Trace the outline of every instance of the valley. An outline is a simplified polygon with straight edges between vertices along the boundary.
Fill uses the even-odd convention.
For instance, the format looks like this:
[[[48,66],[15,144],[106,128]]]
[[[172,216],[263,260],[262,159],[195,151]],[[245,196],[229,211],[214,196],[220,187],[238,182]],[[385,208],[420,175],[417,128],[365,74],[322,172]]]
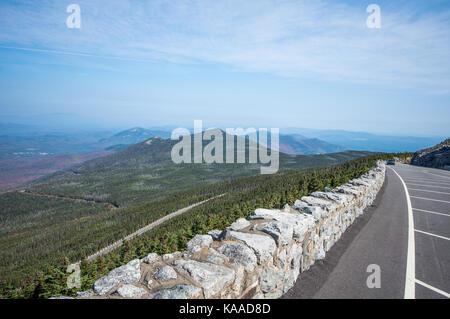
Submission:
[[[0,275],[9,279],[1,284],[0,294],[4,297],[31,296],[47,297],[55,293],[75,293],[64,289],[64,268],[70,263],[93,256],[88,264],[82,263],[84,271],[83,287],[87,287],[104,272],[131,257],[152,251],[167,253],[180,249],[193,234],[219,227],[224,227],[235,218],[245,216],[255,207],[279,207],[301,193],[306,194],[317,189],[342,183],[367,169],[375,156],[384,158],[388,156],[366,151],[340,151],[344,148],[320,140],[299,135],[280,135],[279,173],[268,176],[260,176],[260,164],[250,162],[219,164],[215,163],[175,164],[171,158],[171,150],[178,141],[169,139],[169,132],[133,128],[108,137],[91,139],[84,145],[79,144],[75,150],[88,152],[78,154],[40,155],[4,156],[0,163],[4,169],[0,174],[0,186],[5,192],[0,195]],[[50,148],[41,136],[40,152]],[[245,139],[245,154],[249,153],[250,143]],[[184,213],[183,208],[190,207],[198,203],[203,203]],[[69,143],[56,152],[64,153]],[[30,284],[31,278],[40,285],[36,287]],[[52,136],[52,147],[58,147]],[[286,172],[298,177],[293,180]],[[321,153],[306,155],[297,155],[301,153]],[[129,238],[127,242],[118,241],[123,238]],[[203,140],[203,147],[209,142]],[[181,211],[184,215],[174,214]]]
[[[216,207],[217,203],[228,203],[230,199],[269,185],[267,181],[279,178],[281,184],[285,172],[300,169],[300,173],[306,169],[338,165],[373,153],[353,151],[320,155],[294,155],[280,154],[280,172],[272,176],[259,176],[259,165],[249,163],[233,164],[174,164],[170,158],[170,150],[176,141],[159,138],[151,138],[151,142],[145,141],[108,155],[85,162],[40,178],[28,184],[19,191],[10,191],[0,195],[0,204],[2,211],[0,218],[0,275],[9,279],[2,286],[25,296],[32,287],[14,288],[35,272],[39,278],[45,278],[68,263],[82,259],[149,224],[175,211],[221,194],[228,193],[222,198],[214,199],[201,207]],[[161,246],[157,249],[170,251],[185,241],[180,237],[178,245]],[[191,210],[184,216],[177,216],[173,223],[178,224],[180,219],[191,218]],[[157,240],[145,249],[151,249],[161,241]],[[99,274],[107,269],[98,267]],[[192,223],[185,223],[183,227],[191,227]],[[96,275],[91,275],[86,280],[92,280]],[[193,213],[201,208],[194,208]],[[142,238],[149,238],[146,233]],[[188,231],[196,232],[194,228]]]

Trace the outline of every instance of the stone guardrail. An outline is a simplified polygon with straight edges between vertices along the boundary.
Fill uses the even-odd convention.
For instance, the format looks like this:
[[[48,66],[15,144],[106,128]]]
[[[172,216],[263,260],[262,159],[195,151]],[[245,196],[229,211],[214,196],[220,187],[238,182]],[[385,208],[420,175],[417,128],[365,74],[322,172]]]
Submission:
[[[79,293],[77,298],[142,298],[163,299],[196,298],[279,298],[292,287],[301,273],[308,270],[317,260],[324,259],[328,250],[337,242],[345,231],[364,210],[367,206],[371,205],[384,182],[385,174],[385,164],[379,161],[370,171],[360,177],[332,190],[328,189],[300,198],[291,208],[287,205],[281,210],[257,209],[248,219],[239,219],[224,231],[214,230],[205,235],[196,235],[186,246],[185,251],[159,256],[153,252],[142,259],[136,259],[114,270],[94,283],[92,290]]]

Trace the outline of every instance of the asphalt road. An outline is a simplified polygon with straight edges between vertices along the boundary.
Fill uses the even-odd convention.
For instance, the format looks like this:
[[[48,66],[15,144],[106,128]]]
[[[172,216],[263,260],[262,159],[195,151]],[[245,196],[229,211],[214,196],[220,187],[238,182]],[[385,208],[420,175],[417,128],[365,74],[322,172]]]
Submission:
[[[317,262],[310,270],[300,275],[295,285],[283,298],[301,299],[306,298],[365,298],[449,298],[450,288],[450,173],[446,171],[400,164],[387,168],[385,182],[372,206],[367,208],[365,212],[346,232],[327,254],[325,260]],[[379,267],[379,287],[368,288],[367,279],[373,279],[374,271],[372,267]],[[411,204],[411,211],[408,207],[408,197]]]

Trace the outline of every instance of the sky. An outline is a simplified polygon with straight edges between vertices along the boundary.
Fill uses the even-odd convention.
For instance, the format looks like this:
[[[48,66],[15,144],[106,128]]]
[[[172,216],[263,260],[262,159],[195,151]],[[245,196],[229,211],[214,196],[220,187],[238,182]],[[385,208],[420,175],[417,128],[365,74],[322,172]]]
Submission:
[[[149,127],[167,125],[192,126],[195,119],[202,120],[208,126],[233,127],[294,127],[353,130],[389,134],[429,136],[435,135],[450,136],[450,3],[446,1],[409,1],[263,0],[202,0],[107,0],[33,1],[7,0],[0,3],[0,121],[10,121],[56,114],[65,114],[75,122],[88,119],[100,125]],[[381,8],[381,28],[367,28],[366,21],[370,14],[365,9],[374,2]],[[72,2],[80,6],[81,28],[67,28],[66,21],[69,15],[66,9]]]

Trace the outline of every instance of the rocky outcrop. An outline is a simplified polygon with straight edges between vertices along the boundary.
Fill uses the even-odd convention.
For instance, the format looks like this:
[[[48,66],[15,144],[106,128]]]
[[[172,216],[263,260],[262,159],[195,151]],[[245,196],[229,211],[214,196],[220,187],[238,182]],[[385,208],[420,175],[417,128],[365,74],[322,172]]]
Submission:
[[[131,298],[136,299],[141,297],[147,293],[146,289],[140,288],[130,284],[120,286],[117,291],[118,295],[124,298]]]
[[[154,278],[160,280],[160,281],[164,281],[177,278],[177,274],[175,270],[172,267],[168,266],[163,266],[165,267],[158,268],[158,269],[154,275]]]
[[[433,168],[437,168],[450,170],[450,145],[444,145],[436,149],[420,151],[415,153],[411,160],[411,164],[414,165],[428,167]]]
[[[109,292],[112,288],[121,283],[133,283],[139,281],[141,277],[140,266],[140,259],[136,259],[131,261],[127,264],[123,266],[117,268],[113,270],[107,275],[101,278],[94,283],[93,288],[94,292],[99,295],[103,295]]]
[[[256,209],[248,219],[240,219],[223,231],[215,230],[206,235],[196,235],[186,246],[186,251],[163,255],[150,254],[141,260],[137,259],[112,271],[94,283],[93,291],[81,294],[76,298],[151,298],[155,299],[210,298],[278,298],[292,288],[297,279],[317,261],[326,258],[326,254],[358,216],[362,214],[365,208],[373,202],[384,181],[386,167],[380,161],[375,167],[362,176],[332,190],[327,189],[323,192],[316,192],[297,200],[292,207],[287,206],[281,210]]]

